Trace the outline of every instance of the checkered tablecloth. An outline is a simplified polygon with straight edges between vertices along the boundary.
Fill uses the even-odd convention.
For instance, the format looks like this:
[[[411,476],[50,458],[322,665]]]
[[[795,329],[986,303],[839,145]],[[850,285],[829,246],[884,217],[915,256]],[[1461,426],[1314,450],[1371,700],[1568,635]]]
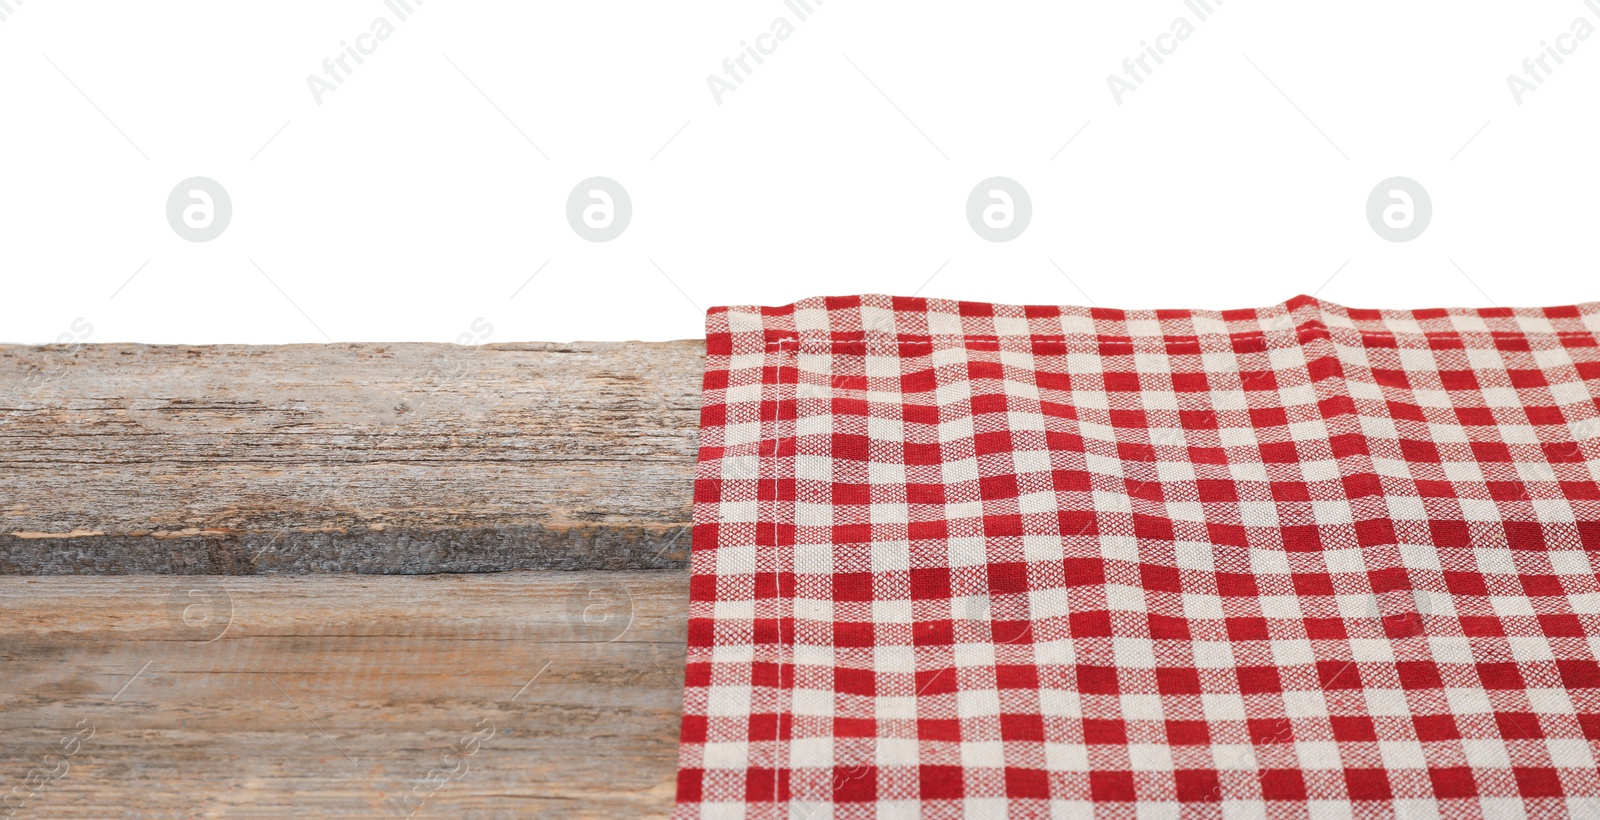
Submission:
[[[691,599],[677,817],[1600,817],[1600,407],[1600,304],[1534,309],[1360,311],[1301,296],[1275,307],[1229,311],[1128,311],[863,296],[710,311],[695,509]]]

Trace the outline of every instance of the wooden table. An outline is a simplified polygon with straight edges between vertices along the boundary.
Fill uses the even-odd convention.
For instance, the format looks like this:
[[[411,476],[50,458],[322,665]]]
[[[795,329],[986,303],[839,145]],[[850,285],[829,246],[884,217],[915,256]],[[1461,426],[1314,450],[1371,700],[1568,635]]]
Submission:
[[[665,343],[157,347],[134,345],[0,347],[0,770],[0,790],[22,817],[341,815],[651,817],[672,809],[685,639],[689,505],[697,432],[702,343]]]

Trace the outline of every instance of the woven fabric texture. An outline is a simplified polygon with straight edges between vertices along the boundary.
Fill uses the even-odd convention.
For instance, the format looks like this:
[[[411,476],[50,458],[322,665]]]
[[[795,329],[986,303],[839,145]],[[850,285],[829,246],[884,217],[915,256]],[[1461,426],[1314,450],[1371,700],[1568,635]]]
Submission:
[[[863,296],[711,310],[694,511],[690,613],[677,818],[1060,817],[1600,817],[1600,342],[1600,304],[1534,309],[1356,310],[1301,296],[1275,307],[1229,311],[1128,311]]]

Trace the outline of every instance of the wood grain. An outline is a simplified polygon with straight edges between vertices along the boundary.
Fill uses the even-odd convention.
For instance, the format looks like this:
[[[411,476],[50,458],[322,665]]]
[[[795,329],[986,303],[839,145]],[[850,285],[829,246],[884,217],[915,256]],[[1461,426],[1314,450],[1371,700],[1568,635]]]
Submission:
[[[686,563],[704,343],[497,344],[473,347],[433,344],[361,344],[201,347],[128,345],[0,346],[0,574],[147,574],[396,573],[682,568]]]
[[[298,816],[577,817],[660,817],[673,805],[687,610],[687,574],[681,571],[613,572],[523,572],[473,576],[129,577],[0,578],[0,794],[10,793],[19,816],[82,817]]]

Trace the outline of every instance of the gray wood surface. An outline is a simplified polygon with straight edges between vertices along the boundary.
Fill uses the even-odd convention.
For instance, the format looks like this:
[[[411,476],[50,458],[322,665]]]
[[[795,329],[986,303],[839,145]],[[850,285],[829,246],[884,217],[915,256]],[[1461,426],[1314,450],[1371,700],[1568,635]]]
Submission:
[[[132,345],[0,346],[0,574],[200,574],[484,572],[523,569],[656,569],[685,567],[704,343],[497,344],[474,347],[434,344],[359,344],[201,347]]]
[[[451,817],[661,817],[673,804],[687,609],[687,572],[543,572],[418,577],[331,575],[287,577],[0,577],[0,790],[20,817],[384,816]]]

